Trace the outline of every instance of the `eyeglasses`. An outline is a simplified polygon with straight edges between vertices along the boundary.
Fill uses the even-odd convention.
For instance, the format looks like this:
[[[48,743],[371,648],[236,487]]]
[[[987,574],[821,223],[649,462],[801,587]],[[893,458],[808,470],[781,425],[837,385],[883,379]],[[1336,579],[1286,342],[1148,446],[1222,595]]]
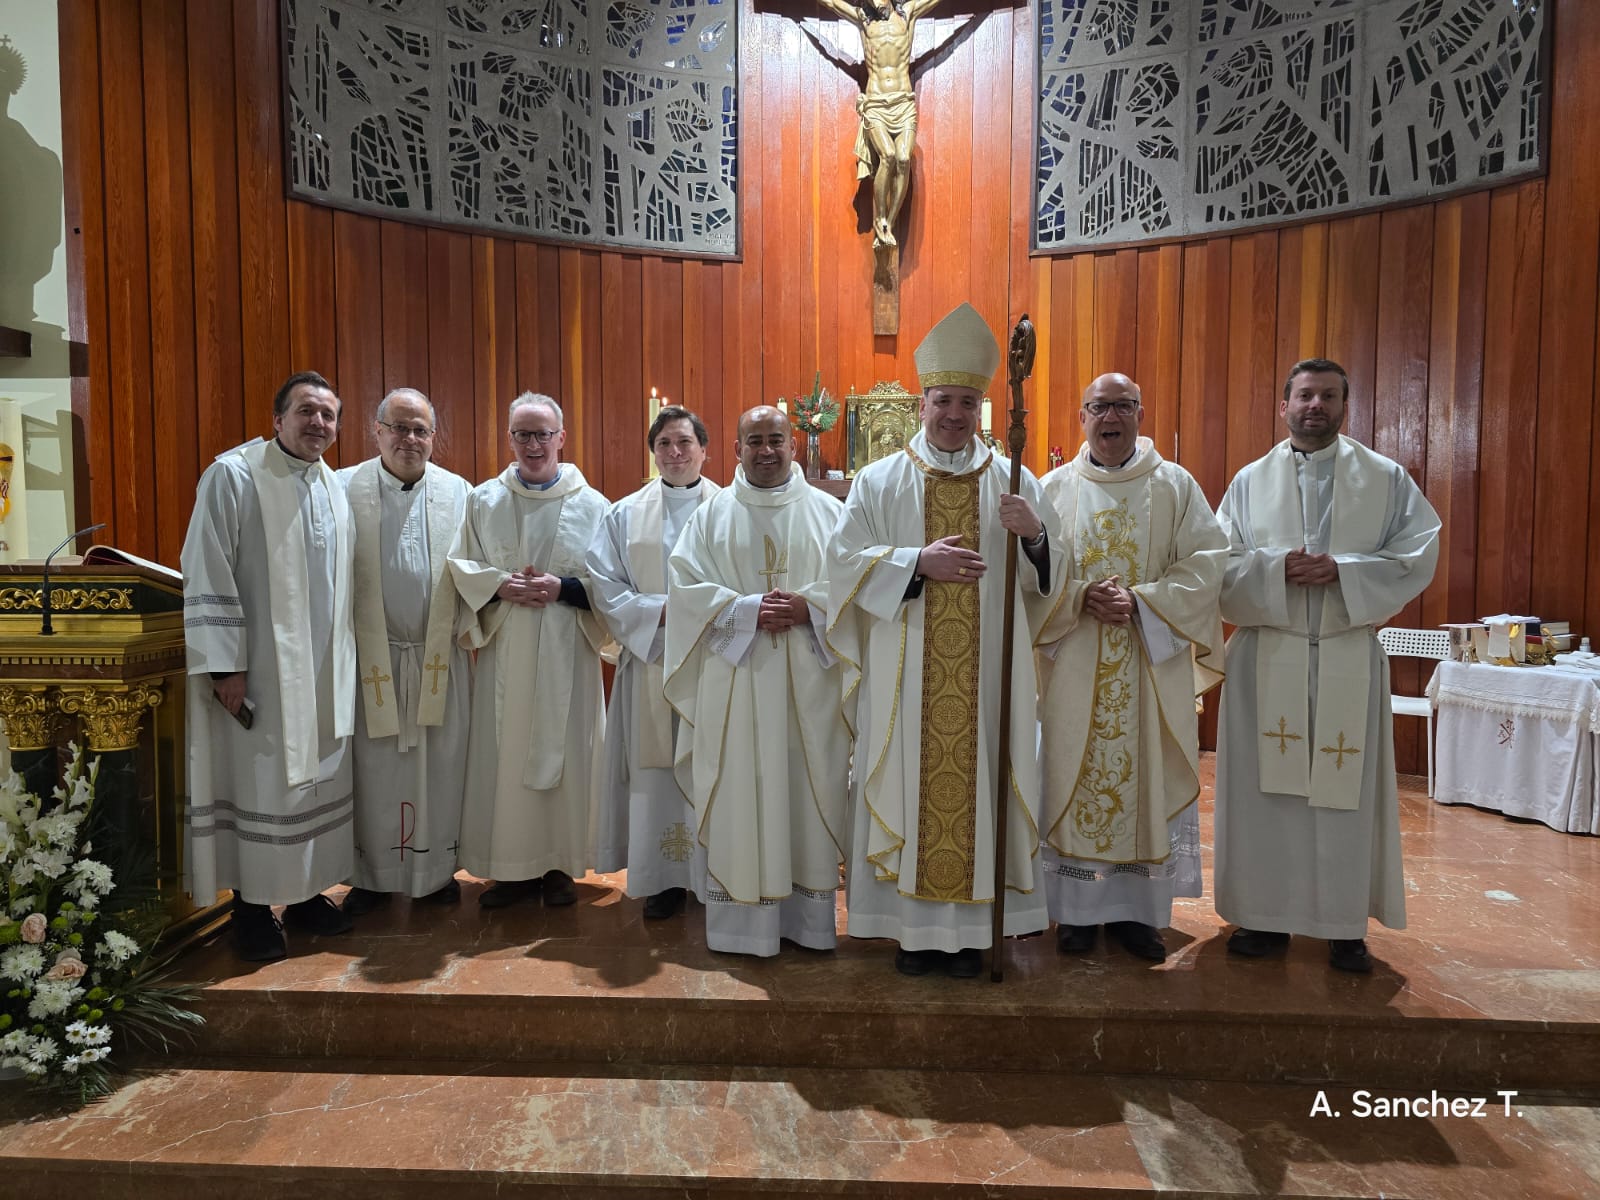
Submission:
[[[1139,407],[1138,401],[1124,399],[1111,402],[1101,401],[1086,402],[1083,407],[1092,417],[1103,417],[1112,412],[1121,417],[1126,417],[1134,415]]]
[[[411,437],[419,441],[425,441],[431,439],[434,434],[434,430],[418,425],[400,424],[380,421],[377,423],[392,431],[399,438]]]
[[[510,437],[519,445],[526,445],[532,440],[536,440],[542,445],[549,443],[561,430],[510,430]]]

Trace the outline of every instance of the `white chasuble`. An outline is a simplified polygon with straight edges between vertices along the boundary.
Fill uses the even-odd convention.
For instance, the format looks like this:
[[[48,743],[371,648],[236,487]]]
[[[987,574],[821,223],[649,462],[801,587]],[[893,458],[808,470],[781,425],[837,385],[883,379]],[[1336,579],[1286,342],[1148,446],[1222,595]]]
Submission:
[[[356,530],[354,607],[362,704],[354,738],[355,862],[351,883],[370,890],[424,896],[443,886],[455,875],[464,781],[469,717],[470,656],[454,640],[460,605],[447,559],[461,527],[471,487],[464,479],[429,463],[422,478],[409,486],[393,476],[375,459],[340,471]]]
[[[1180,466],[1164,461],[1147,438],[1140,438],[1132,461],[1113,470],[1093,464],[1086,444],[1072,462],[1047,475],[1041,483],[1066,532],[1066,562],[1057,604],[1038,636],[1044,790],[1042,835],[1048,849],[1046,877],[1088,882],[1120,875],[1130,881],[1175,877],[1175,872],[1151,871],[1190,848],[1197,857],[1184,879],[1198,895],[1198,839],[1183,836],[1194,823],[1179,820],[1199,796],[1197,698],[1221,680],[1222,635],[1217,601],[1228,545],[1199,485]],[[1127,626],[1102,625],[1083,609],[1088,585],[1114,576],[1135,595],[1137,617]],[[1138,918],[1055,909],[1052,888],[1052,916],[1071,924]],[[1170,890],[1163,907],[1170,918]],[[1165,927],[1166,919],[1143,922]]]
[[[671,487],[658,478],[611,507],[588,555],[592,604],[621,648],[607,713],[604,775],[594,869],[605,874],[626,868],[626,890],[632,896],[649,896],[671,887],[698,888],[691,871],[694,844],[691,809],[672,769],[677,720],[665,700],[663,668],[668,557],[684,525],[698,507],[721,489],[704,477],[688,487]]]
[[[939,452],[919,430],[907,451],[873,463],[856,476],[835,536],[830,567],[829,646],[844,662],[845,711],[855,730],[849,924],[853,936],[895,938],[908,950],[988,947],[993,895],[1000,674],[1006,533],[999,522],[999,499],[1009,488],[1010,464],[974,442],[953,454]],[[1051,608],[1052,579],[1063,553],[1058,523],[1034,476],[1023,471],[1023,491],[1046,526],[1051,570],[1042,573],[1018,550],[1013,651],[1005,934],[1033,932],[1048,923],[1039,882],[1039,782],[1033,637]],[[925,584],[908,599],[920,550],[947,527],[984,557],[987,572],[974,584]]]
[[[345,748],[353,727],[356,653],[351,621],[353,531],[343,490],[326,464],[295,459],[274,442],[255,442],[219,457],[202,476],[182,555],[188,682],[189,804],[186,819],[188,885],[197,902],[206,903],[221,889],[236,888],[248,902],[275,904],[302,901],[349,876],[352,858],[350,767]],[[245,671],[247,697],[256,708],[252,729],[242,728],[214,698],[211,675]]]
[[[737,469],[734,481],[692,516],[670,559],[665,694],[683,721],[678,743],[678,773],[695,809],[697,841],[705,848],[709,885],[740,905],[757,905],[803,893],[825,900],[829,919],[826,945],[832,945],[832,899],[839,882],[849,765],[849,735],[840,711],[839,667],[816,634],[827,618],[826,551],[840,510],[837,500],[808,485],[795,467],[786,485],[775,489],[754,488]],[[756,632],[744,640],[748,648],[732,646],[727,619],[731,608],[776,588],[805,597],[813,622],[781,633]],[[757,953],[776,953],[776,933]]]
[[[547,489],[522,483],[514,465],[472,491],[463,528],[450,557],[452,577],[465,606],[458,634],[462,646],[479,652],[473,678],[467,776],[459,855],[461,866],[479,877],[510,881],[533,878],[555,868],[577,877],[589,869],[603,748],[604,716],[599,651],[606,637],[601,621],[589,610],[558,602],[536,609],[496,599],[497,588],[514,572],[527,568],[589,584],[586,557],[609,505],[569,462]]]
[[[1218,515],[1231,546],[1221,594],[1222,618],[1238,627],[1228,642],[1218,733],[1215,885],[1219,915],[1250,928],[1337,938],[1362,938],[1369,915],[1394,929],[1405,925],[1388,663],[1372,630],[1420,594],[1432,577],[1438,553],[1439,519],[1403,467],[1342,436],[1335,444],[1306,456],[1293,452],[1287,440],[1241,471],[1230,485]],[[1292,585],[1285,580],[1285,557],[1303,545],[1312,553],[1331,553],[1338,565],[1338,582],[1317,588]],[[1336,781],[1337,804],[1313,802],[1329,778]],[[1291,761],[1296,765],[1287,779],[1262,767]],[[1342,798],[1348,780],[1354,783],[1354,806]],[[1352,696],[1354,679],[1365,679],[1365,689]],[[1297,699],[1284,682],[1293,670]]]

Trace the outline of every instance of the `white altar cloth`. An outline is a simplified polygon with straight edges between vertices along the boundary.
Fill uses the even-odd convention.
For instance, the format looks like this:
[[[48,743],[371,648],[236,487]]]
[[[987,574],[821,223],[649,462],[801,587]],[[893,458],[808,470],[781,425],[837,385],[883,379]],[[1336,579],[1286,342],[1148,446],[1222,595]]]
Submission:
[[[1427,689],[1438,708],[1435,800],[1445,804],[1469,804],[1540,822],[1562,832],[1600,834],[1600,779],[1595,771],[1600,744],[1600,674],[1561,666],[1529,668],[1448,661],[1440,663]]]

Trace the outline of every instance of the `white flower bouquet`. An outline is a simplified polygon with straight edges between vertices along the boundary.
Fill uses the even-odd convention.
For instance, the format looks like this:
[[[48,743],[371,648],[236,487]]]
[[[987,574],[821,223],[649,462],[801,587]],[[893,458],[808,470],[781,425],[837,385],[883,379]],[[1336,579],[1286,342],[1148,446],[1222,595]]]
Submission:
[[[140,1044],[167,1046],[169,1033],[193,1028],[202,1018],[185,1007],[197,988],[161,983],[166,964],[152,961],[151,952],[166,914],[135,886],[122,886],[110,866],[93,858],[89,832],[99,760],[85,771],[82,752],[74,745],[66,778],[48,801],[29,793],[16,773],[0,781],[0,993],[0,1067],[79,1103],[110,1091],[111,1056],[121,1034]]]

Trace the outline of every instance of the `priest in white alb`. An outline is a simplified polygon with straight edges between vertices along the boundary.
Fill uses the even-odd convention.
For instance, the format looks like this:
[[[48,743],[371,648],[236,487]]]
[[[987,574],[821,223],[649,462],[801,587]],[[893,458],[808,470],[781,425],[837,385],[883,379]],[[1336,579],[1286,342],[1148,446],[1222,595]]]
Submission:
[[[896,969],[915,976],[939,969],[955,977],[975,977],[992,939],[1002,635],[1006,538],[1020,538],[1015,587],[1008,827],[1003,934],[1037,933],[1047,924],[1039,861],[1039,784],[1033,637],[1052,605],[1052,566],[1062,554],[1054,517],[1033,474],[1023,470],[1021,495],[1009,496],[1010,463],[978,440],[980,407],[1000,361],[1000,347],[977,311],[964,303],[938,323],[914,353],[922,390],[922,427],[905,450],[867,466],[855,476],[831,550],[829,645],[844,662],[846,710],[855,732],[848,910],[850,935],[897,940]]]
[[[274,397],[274,441],[254,441],[220,456],[202,475],[181,558],[184,579],[189,771],[185,863],[188,889],[199,904],[209,904],[220,889],[234,889],[232,934],[236,953],[249,962],[281,958],[288,952],[282,927],[320,935],[348,932],[350,920],[321,892],[350,876],[353,858],[351,761],[347,750],[354,717],[356,650],[351,614],[353,532],[344,492],[321,456],[337,435],[341,403],[326,380],[313,371],[290,376]],[[273,905],[286,905],[281,924]]]
[[[1045,476],[1041,486],[1060,519],[1066,542],[1057,604],[1039,636],[1043,793],[1043,852],[1046,895],[1062,953],[1092,950],[1102,923],[1109,938],[1140,958],[1162,962],[1174,897],[1201,895],[1197,698],[1221,681],[1222,633],[1217,601],[1228,545],[1201,488],[1185,469],[1162,458],[1150,440],[1138,434],[1144,411],[1139,387],[1125,375],[1109,372],[1088,385],[1078,415],[1087,439],[1073,460]]]
[[[480,906],[494,908],[541,897],[547,907],[575,904],[574,878],[591,867],[605,723],[599,651],[607,637],[589,602],[586,557],[609,504],[560,453],[566,441],[561,408],[551,396],[524,392],[510,404],[508,438],[513,461],[500,475],[474,488],[449,566],[465,607],[459,634],[462,646],[479,652],[474,673],[460,863],[471,874],[494,881],[479,897]]]
[[[469,718],[470,657],[454,637],[460,606],[447,557],[462,526],[470,484],[431,462],[437,416],[425,394],[403,387],[390,392],[379,405],[374,426],[379,456],[340,471],[356,532],[354,603],[361,709],[354,736],[355,865],[343,910],[351,916],[376,908],[396,893],[441,904],[459,900],[456,854],[460,828]]]
[[[591,584],[590,600],[621,647],[607,714],[604,783],[594,868],[603,874],[625,869],[628,895],[645,897],[644,918],[665,919],[682,909],[689,889],[699,890],[691,876],[694,843],[692,810],[672,768],[678,720],[665,700],[663,668],[667,593],[667,560],[686,522],[720,488],[701,474],[710,437],[702,419],[682,406],[663,406],[646,433],[659,476],[611,507],[587,558]]]
[[[761,406],[740,417],[736,449],[740,461],[732,483],[694,512],[670,558],[665,688],[668,699],[682,718],[678,744],[678,775],[694,806],[697,850],[704,864],[707,946],[713,950],[762,956],[777,955],[781,938],[817,951],[836,945],[835,899],[842,865],[850,738],[841,714],[839,665],[823,643],[827,620],[826,549],[839,513],[838,501],[808,484],[793,463],[793,440],[788,418],[776,408]]]
[[[1338,433],[1347,413],[1348,377],[1336,362],[1311,358],[1291,367],[1280,406],[1290,436],[1235,476],[1218,513],[1231,547],[1220,600],[1223,619],[1239,627],[1228,642],[1218,738],[1215,822],[1217,912],[1240,927],[1229,937],[1228,952],[1252,958],[1284,952],[1293,933],[1329,940],[1329,965],[1348,972],[1372,970],[1365,938],[1369,917],[1395,930],[1406,926],[1388,660],[1374,629],[1420,594],[1434,575],[1441,521],[1403,466]]]

